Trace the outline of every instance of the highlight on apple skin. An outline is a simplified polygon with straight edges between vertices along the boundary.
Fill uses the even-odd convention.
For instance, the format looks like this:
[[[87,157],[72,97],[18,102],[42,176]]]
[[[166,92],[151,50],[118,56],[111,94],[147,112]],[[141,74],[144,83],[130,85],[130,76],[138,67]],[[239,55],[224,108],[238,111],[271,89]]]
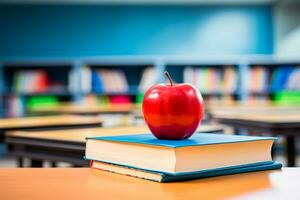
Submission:
[[[192,136],[198,127],[202,120],[204,115],[204,106],[203,99],[198,89],[194,86],[188,83],[174,84],[168,72],[164,73],[169,80],[170,84],[158,84],[151,87],[146,91],[143,101],[142,106],[143,113],[145,121],[153,135],[157,138],[160,139],[177,140],[186,139]]]

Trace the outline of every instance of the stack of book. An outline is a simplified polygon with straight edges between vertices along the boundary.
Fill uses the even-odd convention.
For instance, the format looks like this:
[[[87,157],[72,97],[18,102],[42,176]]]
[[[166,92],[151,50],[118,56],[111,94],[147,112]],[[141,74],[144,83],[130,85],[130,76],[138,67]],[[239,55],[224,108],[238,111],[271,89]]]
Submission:
[[[190,139],[184,140],[159,140],[150,134],[128,135],[96,137],[87,138],[85,159],[91,160],[91,168],[145,179],[160,182],[182,181],[186,180],[239,173],[281,168],[282,164],[273,162],[271,156],[271,148],[275,138],[269,137],[260,137],[202,133],[194,134]]]
[[[201,92],[205,94],[206,92],[207,94],[214,93],[225,93],[227,94],[235,92],[237,83],[237,77],[235,69],[229,66],[224,69],[220,68],[198,68],[186,67],[184,70],[184,82],[192,84],[196,86]]]

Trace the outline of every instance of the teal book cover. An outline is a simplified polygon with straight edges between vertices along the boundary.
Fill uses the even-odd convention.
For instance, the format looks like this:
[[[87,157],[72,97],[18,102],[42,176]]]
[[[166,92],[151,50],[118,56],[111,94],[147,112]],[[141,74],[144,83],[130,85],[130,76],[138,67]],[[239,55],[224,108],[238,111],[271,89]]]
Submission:
[[[167,182],[184,181],[196,179],[206,178],[220,176],[236,174],[251,172],[261,171],[266,170],[271,170],[283,168],[281,163],[273,162],[270,163],[251,165],[245,166],[220,169],[206,170],[193,173],[185,174],[173,175],[165,174],[161,174],[162,178],[162,182]]]
[[[271,162],[258,163],[236,166],[222,168],[205,170],[198,171],[194,172],[184,173],[179,173],[173,174],[156,171],[141,169],[123,165],[112,164],[112,165],[121,166],[121,167],[135,170],[147,172],[152,174],[156,174],[160,176],[162,178],[158,179],[153,179],[139,176],[120,173],[116,171],[112,170],[112,171],[108,170],[108,171],[113,173],[131,176],[136,178],[140,178],[152,181],[161,182],[175,182],[192,180],[197,179],[201,179],[205,178],[221,176],[237,174],[253,172],[268,170],[282,169],[282,164],[277,162],[269,161]],[[100,170],[97,168],[92,167],[93,160],[92,162],[91,160],[91,168]]]
[[[191,138],[183,140],[161,140],[157,139],[150,133],[147,134],[131,135],[112,136],[90,137],[86,138],[89,140],[100,140],[116,142],[132,143],[156,146],[161,146],[173,148],[177,148],[189,146],[194,146],[211,145],[215,144],[236,143],[247,142],[263,140],[275,140],[278,138],[272,137],[264,137],[250,136],[234,135],[220,134],[204,133],[200,133],[194,134]]]

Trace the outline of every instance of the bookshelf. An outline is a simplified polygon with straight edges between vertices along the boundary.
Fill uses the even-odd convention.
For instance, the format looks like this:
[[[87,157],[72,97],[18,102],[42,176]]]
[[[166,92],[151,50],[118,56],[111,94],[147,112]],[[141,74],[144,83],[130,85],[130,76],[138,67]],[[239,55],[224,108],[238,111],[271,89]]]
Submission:
[[[0,64],[0,117],[3,116],[4,116],[4,98],[3,94],[4,90],[4,78],[2,69],[3,65],[1,61]]]
[[[60,103],[58,102],[71,101],[75,99],[75,89],[70,87],[70,82],[76,82],[74,75],[76,70],[75,70],[73,61],[60,61],[45,60],[41,61],[30,61],[4,62],[2,63],[0,72],[2,84],[0,96],[2,101],[1,112],[1,116],[12,117],[21,117],[26,114],[26,110],[33,106],[44,105],[52,105]]]
[[[267,101],[271,100],[279,104],[300,104],[300,61],[294,60],[287,60],[261,61],[257,60],[259,61],[254,61],[249,64],[247,69],[249,76],[246,82],[249,99],[254,100]]]
[[[172,76],[175,81],[176,82],[180,83],[184,82],[193,84],[200,90],[203,97],[205,101],[216,100],[228,99],[235,100],[240,100],[238,84],[239,80],[239,67],[238,63],[233,62],[215,63],[212,62],[208,63],[200,61],[196,63],[187,63],[185,64],[181,63],[177,64],[176,62],[166,64],[166,68]]]
[[[115,57],[113,58],[91,59],[86,59],[82,62],[81,73],[81,92],[83,100],[94,98],[96,102],[105,104],[106,103],[141,103],[142,96],[146,89],[152,85],[158,83],[161,78],[159,67],[154,59],[142,58],[119,58]]]
[[[26,115],[26,111],[31,104],[35,105],[41,102],[50,104],[68,101],[76,102],[101,103],[122,103],[126,102],[137,103],[141,102],[145,90],[153,84],[165,82],[164,71],[168,70],[175,82],[190,82],[199,87],[204,99],[208,102],[215,100],[220,101],[235,100],[244,101],[271,100],[277,102],[287,102],[291,101],[299,105],[300,91],[300,78],[297,74],[300,73],[300,59],[283,59],[270,56],[204,57],[162,56],[112,56],[110,57],[80,57],[66,60],[56,59],[35,59],[23,61],[4,61],[0,62],[0,115],[13,117]],[[294,75],[294,85],[289,88],[284,87],[279,89],[275,87],[267,87],[274,82],[273,77],[280,69],[284,70],[290,68]],[[35,85],[33,80],[41,75],[36,75],[36,71],[45,73],[49,83],[40,88]],[[29,74],[30,82],[26,79],[21,81],[16,78],[20,73]],[[7,111],[12,107],[16,110],[14,116]],[[101,86],[97,85],[100,82],[95,80],[93,76],[97,75],[101,82]],[[29,87],[28,84],[20,84],[19,82],[34,84],[36,87]],[[114,88],[105,88],[105,82],[108,81],[107,85]],[[123,81],[115,81],[118,79],[123,79]],[[11,106],[7,104],[13,102]]]

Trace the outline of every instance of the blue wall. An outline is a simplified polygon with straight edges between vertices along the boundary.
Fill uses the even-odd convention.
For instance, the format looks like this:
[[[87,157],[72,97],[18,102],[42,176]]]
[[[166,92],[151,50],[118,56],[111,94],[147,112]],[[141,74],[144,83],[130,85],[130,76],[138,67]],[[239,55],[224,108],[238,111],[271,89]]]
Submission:
[[[231,6],[224,7],[220,6],[121,6],[80,5],[0,5],[0,54],[0,58],[19,57],[43,57],[60,56],[64,57],[105,55],[168,54],[198,55],[215,54],[270,54],[273,50],[273,32],[271,8],[267,6],[253,6],[249,7]]]

